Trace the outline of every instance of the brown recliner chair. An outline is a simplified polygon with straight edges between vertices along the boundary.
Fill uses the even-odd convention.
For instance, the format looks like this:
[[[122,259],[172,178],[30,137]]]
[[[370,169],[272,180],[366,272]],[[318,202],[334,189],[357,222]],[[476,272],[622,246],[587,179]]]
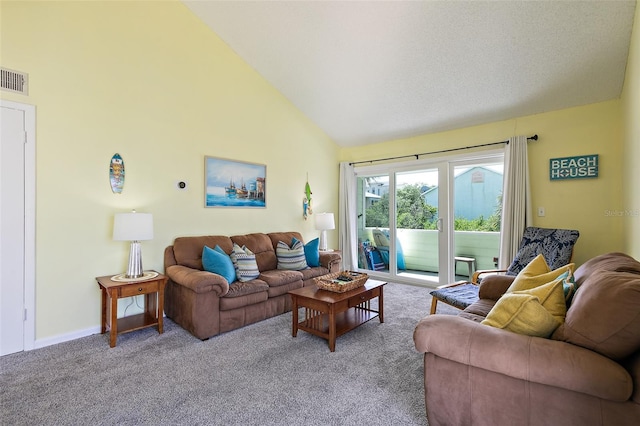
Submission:
[[[548,338],[525,336],[479,323],[509,286],[515,277],[497,276],[484,278],[479,290],[480,300],[467,308],[459,315],[431,315],[421,320],[414,331],[415,348],[424,354],[425,400],[429,425],[640,425],[640,262],[622,253],[611,253],[591,259],[576,270],[575,277],[578,288],[567,312],[565,322]]]

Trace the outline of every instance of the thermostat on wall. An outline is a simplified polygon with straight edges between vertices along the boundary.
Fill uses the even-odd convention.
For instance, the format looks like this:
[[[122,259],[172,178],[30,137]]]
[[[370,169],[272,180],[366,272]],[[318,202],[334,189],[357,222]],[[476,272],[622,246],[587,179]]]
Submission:
[[[187,190],[188,184],[188,182],[186,181],[180,180],[182,181],[176,181],[176,188],[181,191],[183,191]]]

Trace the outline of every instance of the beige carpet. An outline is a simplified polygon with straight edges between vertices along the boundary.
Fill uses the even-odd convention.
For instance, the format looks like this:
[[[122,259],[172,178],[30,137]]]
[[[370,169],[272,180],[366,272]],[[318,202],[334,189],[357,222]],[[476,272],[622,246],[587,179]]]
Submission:
[[[109,349],[107,335],[96,335],[32,351],[1,357],[0,390],[0,417],[5,425],[236,425],[281,425],[288,424],[323,425],[427,425],[424,398],[422,356],[415,351],[412,338],[413,329],[419,320],[428,314],[430,303],[429,289],[389,283],[385,288],[385,324],[375,319],[338,339],[335,352],[331,354],[325,340],[301,331],[295,339],[291,335],[291,312],[203,341],[198,340],[168,319],[165,324],[165,333],[161,335],[151,328],[119,336],[117,348]],[[455,309],[439,304],[441,313],[456,313]]]

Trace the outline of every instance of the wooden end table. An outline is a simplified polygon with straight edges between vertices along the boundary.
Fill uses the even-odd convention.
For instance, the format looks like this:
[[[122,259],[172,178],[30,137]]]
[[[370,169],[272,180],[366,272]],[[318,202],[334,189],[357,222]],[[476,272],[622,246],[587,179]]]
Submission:
[[[97,277],[96,279],[101,290],[101,333],[104,334],[108,329],[110,333],[109,343],[112,348],[116,346],[117,335],[120,334],[157,325],[158,333],[163,334],[164,288],[168,277],[158,273],[155,277],[143,280],[117,281],[112,280],[112,276]],[[120,298],[135,296],[144,294],[144,312],[140,314],[117,318],[117,303]]]
[[[383,287],[386,282],[369,279],[362,287],[342,293],[328,291],[319,289],[315,286],[309,286],[287,292],[292,296],[292,336],[296,338],[298,330],[302,330],[328,340],[329,348],[331,352],[335,351],[336,338],[378,316],[380,323],[384,323],[383,308]],[[378,297],[378,311],[371,308],[370,301]],[[304,320],[299,321],[298,308],[305,308]]]

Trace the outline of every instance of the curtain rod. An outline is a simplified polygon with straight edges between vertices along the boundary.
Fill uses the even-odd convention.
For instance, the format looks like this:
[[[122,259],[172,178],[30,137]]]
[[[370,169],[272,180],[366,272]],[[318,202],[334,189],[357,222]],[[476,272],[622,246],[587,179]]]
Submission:
[[[419,156],[431,154],[442,153],[475,148],[496,145],[504,144],[508,144],[510,142],[508,141],[495,142],[464,147],[454,148],[444,150],[408,155],[378,159],[364,161],[352,162],[348,165],[354,165],[358,164],[378,162],[406,158],[411,158],[415,157],[416,160],[419,159]],[[528,140],[538,141],[538,135],[534,134],[533,136],[526,138]]]

